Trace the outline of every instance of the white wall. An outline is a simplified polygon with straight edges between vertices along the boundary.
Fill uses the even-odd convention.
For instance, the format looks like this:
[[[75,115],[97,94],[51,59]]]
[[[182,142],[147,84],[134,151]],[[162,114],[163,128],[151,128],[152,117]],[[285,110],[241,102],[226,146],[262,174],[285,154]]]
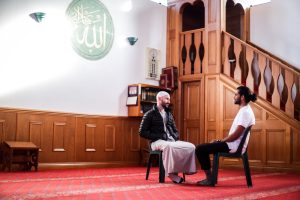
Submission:
[[[286,61],[300,70],[300,28],[299,24],[300,12],[300,0],[290,0],[286,1],[280,0],[272,0],[270,3],[254,6],[250,8],[250,40],[254,43]]]
[[[65,12],[71,0],[0,0],[0,107],[25,108],[43,110],[90,114],[126,116],[127,112],[126,101],[128,84],[139,83],[145,83],[157,85],[158,81],[145,79],[145,53],[146,47],[160,49],[162,54],[161,65],[165,67],[166,31],[166,7],[147,0],[100,0],[109,11],[113,19],[115,31],[114,43],[109,53],[102,59],[95,61],[89,61],[79,56],[71,47],[68,36],[65,21]],[[28,16],[31,12],[42,11],[46,13],[46,17],[41,23],[37,23]],[[138,41],[134,46],[130,46],[126,40],[127,36],[138,36]],[[131,1],[133,8],[129,11],[125,11]]]

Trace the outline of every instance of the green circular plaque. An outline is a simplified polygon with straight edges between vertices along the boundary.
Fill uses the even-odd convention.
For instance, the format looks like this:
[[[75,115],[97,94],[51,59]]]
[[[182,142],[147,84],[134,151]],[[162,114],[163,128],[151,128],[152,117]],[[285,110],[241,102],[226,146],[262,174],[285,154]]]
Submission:
[[[78,54],[87,59],[94,60],[100,59],[104,57],[110,50],[112,46],[114,37],[114,28],[112,18],[106,7],[98,0],[73,0],[70,4],[67,9],[66,14],[70,20],[72,25],[72,32],[71,39],[73,47]]]

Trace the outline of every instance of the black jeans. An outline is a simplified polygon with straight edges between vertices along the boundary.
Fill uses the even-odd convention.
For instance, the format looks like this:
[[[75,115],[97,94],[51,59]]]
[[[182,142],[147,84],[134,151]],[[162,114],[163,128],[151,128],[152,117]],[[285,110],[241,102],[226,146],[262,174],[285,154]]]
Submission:
[[[201,144],[196,146],[196,155],[201,166],[202,171],[203,170],[209,170],[211,169],[211,165],[210,161],[209,154],[215,154],[213,153],[223,152],[228,153],[229,151],[228,144],[227,146],[226,142],[215,142],[213,143],[207,143]]]

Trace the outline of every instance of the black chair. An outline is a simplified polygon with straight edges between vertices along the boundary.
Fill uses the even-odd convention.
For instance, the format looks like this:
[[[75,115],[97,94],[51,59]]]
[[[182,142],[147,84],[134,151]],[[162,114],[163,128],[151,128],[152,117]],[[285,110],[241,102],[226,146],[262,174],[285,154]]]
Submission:
[[[151,148],[150,143],[149,146],[149,160],[148,160],[146,176],[146,180],[148,180],[149,175],[151,166],[152,166],[153,159],[157,156],[158,156],[159,173],[159,183],[164,183],[165,181],[165,171],[162,159],[162,151],[158,150],[153,151]],[[183,172],[183,179],[185,182],[185,175]]]
[[[248,187],[252,187],[252,182],[249,165],[247,150],[246,151],[243,155],[242,152],[242,150],[247,137],[251,129],[251,126],[250,126],[244,130],[243,135],[243,136],[236,152],[234,153],[215,153],[213,157],[213,168],[212,172],[213,178],[213,185],[217,184],[218,174],[219,162],[219,158],[220,156],[224,157],[235,158],[242,158],[243,162],[244,170]]]

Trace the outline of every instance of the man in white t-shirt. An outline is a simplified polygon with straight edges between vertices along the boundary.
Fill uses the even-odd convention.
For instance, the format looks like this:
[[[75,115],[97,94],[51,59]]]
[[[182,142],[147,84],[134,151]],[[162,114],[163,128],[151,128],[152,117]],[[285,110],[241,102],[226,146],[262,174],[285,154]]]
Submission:
[[[251,93],[248,87],[244,86],[238,87],[234,97],[234,103],[240,106],[240,108],[233,122],[229,132],[228,136],[221,140],[215,140],[210,143],[201,144],[196,146],[196,155],[200,163],[201,167],[204,171],[206,175],[206,179],[197,182],[197,185],[204,186],[212,186],[213,184],[212,179],[211,166],[209,154],[219,153],[218,152],[232,153],[236,152],[241,140],[242,136],[243,136],[243,132],[246,128],[255,124],[255,117],[253,111],[248,103],[251,101],[256,101],[256,94]],[[250,134],[248,134],[242,152],[243,153],[245,152],[249,140]]]

